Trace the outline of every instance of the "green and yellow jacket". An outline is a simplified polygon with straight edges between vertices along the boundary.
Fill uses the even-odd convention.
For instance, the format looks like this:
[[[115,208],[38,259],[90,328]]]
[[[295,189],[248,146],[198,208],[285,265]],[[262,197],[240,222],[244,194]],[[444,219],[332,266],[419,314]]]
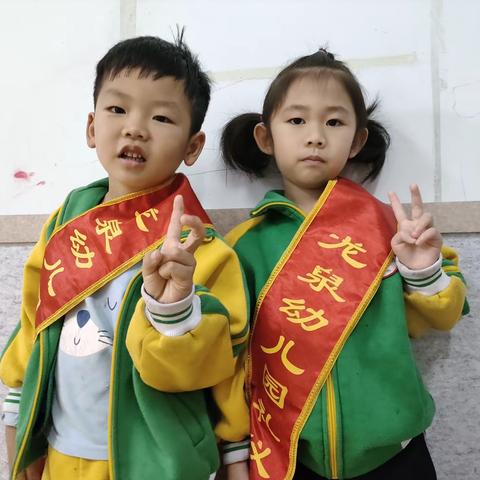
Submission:
[[[451,278],[447,288],[432,296],[404,292],[403,280],[398,271],[384,278],[377,292],[346,343],[317,399],[316,404],[300,435],[297,452],[298,460],[316,473],[328,478],[351,478],[369,472],[387,461],[401,450],[401,443],[421,433],[431,424],[434,413],[434,403],[426,389],[415,364],[409,336],[417,336],[429,328],[449,329],[459,320],[464,306],[466,289],[459,273],[455,253],[450,249],[443,249],[443,268]],[[233,229],[226,238],[238,254],[246,275],[251,304],[255,305],[261,291],[284,252],[305,218],[304,213],[278,191],[268,193],[251,213],[251,218]]]
[[[142,281],[141,272],[134,276],[125,291],[115,330],[110,383],[109,433],[110,479],[131,480],[157,478],[176,480],[206,480],[219,466],[217,439],[233,442],[243,439],[248,433],[248,410],[244,402],[242,362],[245,342],[248,335],[248,300],[245,295],[244,280],[238,259],[234,252],[216,232],[209,228],[204,242],[196,252],[195,287],[201,301],[202,319],[195,329],[178,337],[164,336],[157,332],[146,318],[141,292]],[[37,335],[35,331],[35,313],[38,302],[39,277],[47,242],[56,228],[102,202],[109,186],[106,179],[71,192],[62,206],[50,216],[25,266],[21,318],[3,353],[0,364],[0,380],[10,388],[22,388],[16,439],[17,452],[12,475],[13,479],[33,461],[46,453],[48,430],[50,426],[56,356],[63,320],[57,321]]]

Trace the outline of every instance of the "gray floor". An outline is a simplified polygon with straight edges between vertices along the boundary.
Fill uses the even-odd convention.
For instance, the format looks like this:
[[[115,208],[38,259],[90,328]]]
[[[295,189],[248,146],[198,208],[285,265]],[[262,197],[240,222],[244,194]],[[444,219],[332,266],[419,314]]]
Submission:
[[[469,284],[469,298],[471,311],[451,333],[435,332],[413,343],[419,365],[428,386],[436,401],[437,413],[434,423],[428,432],[427,438],[436,466],[439,480],[478,480],[480,476],[480,320],[479,316],[480,296],[480,235],[475,234],[445,235],[445,242],[459,250],[462,269]],[[0,301],[0,349],[4,346],[10,332],[16,323],[20,305],[20,290],[22,266],[32,246],[1,245],[0,250],[0,275],[4,293]],[[4,439],[0,435],[0,480],[7,480]],[[0,400],[2,400],[5,392],[4,388],[0,387]]]

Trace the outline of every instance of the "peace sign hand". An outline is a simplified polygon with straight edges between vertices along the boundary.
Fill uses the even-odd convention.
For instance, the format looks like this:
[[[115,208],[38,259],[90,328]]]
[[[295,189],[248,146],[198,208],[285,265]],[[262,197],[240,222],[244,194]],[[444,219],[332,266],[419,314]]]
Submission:
[[[146,254],[143,260],[142,273],[146,292],[160,303],[172,303],[182,300],[192,292],[193,278],[196,262],[193,254],[202,242],[205,234],[205,230],[202,221],[196,216],[184,214],[183,196],[177,195],[174,200],[171,218],[162,247]],[[180,243],[180,237],[183,226],[189,226],[191,230],[185,242]]]
[[[416,184],[410,186],[411,198],[411,219],[406,213],[397,195],[393,192],[388,193],[393,211],[398,223],[398,230],[392,239],[391,244],[393,251],[402,264],[413,270],[418,270],[426,268],[432,265],[438,260],[443,241],[441,236],[437,229],[433,226],[433,218],[430,213],[424,212],[424,208],[419,188]]]

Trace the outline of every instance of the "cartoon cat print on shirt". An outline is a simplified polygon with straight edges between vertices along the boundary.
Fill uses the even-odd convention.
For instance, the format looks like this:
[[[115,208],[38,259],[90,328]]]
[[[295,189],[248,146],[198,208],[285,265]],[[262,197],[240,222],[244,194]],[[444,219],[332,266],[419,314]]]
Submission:
[[[112,345],[113,341],[107,330],[102,329],[98,327],[91,316],[89,311],[81,308],[80,310],[71,312],[66,316],[62,330],[60,340],[60,349],[65,353],[77,357],[87,356],[98,352]]]

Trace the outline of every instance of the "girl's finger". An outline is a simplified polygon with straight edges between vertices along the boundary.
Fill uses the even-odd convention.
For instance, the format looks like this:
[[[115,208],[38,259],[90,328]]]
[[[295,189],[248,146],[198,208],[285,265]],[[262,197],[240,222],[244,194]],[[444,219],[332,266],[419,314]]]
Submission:
[[[404,209],[396,193],[394,192],[389,192],[388,194],[390,201],[397,223],[399,223],[403,221],[408,219],[408,218]]]
[[[392,240],[392,244],[398,245],[402,243],[411,244],[411,245],[415,244],[417,238],[413,238],[410,234],[410,233],[404,230],[399,230],[395,235]]]
[[[414,224],[414,228],[412,234],[413,237],[417,238],[426,230],[433,226],[433,217],[429,212],[425,212]]]
[[[420,236],[415,243],[420,246],[428,244],[435,245],[437,244],[441,246],[442,242],[442,238],[440,233],[435,227],[431,227],[423,232]]]
[[[411,211],[412,219],[415,220],[419,219],[423,215],[424,207],[420,190],[417,184],[413,184],[410,186],[411,198]]]
[[[182,248],[192,254],[196,251],[196,250],[202,243],[205,236],[205,229],[203,224],[199,217],[191,215],[183,215],[181,218],[181,222],[182,226],[187,226],[191,229],[188,236],[186,240],[182,245]]]

